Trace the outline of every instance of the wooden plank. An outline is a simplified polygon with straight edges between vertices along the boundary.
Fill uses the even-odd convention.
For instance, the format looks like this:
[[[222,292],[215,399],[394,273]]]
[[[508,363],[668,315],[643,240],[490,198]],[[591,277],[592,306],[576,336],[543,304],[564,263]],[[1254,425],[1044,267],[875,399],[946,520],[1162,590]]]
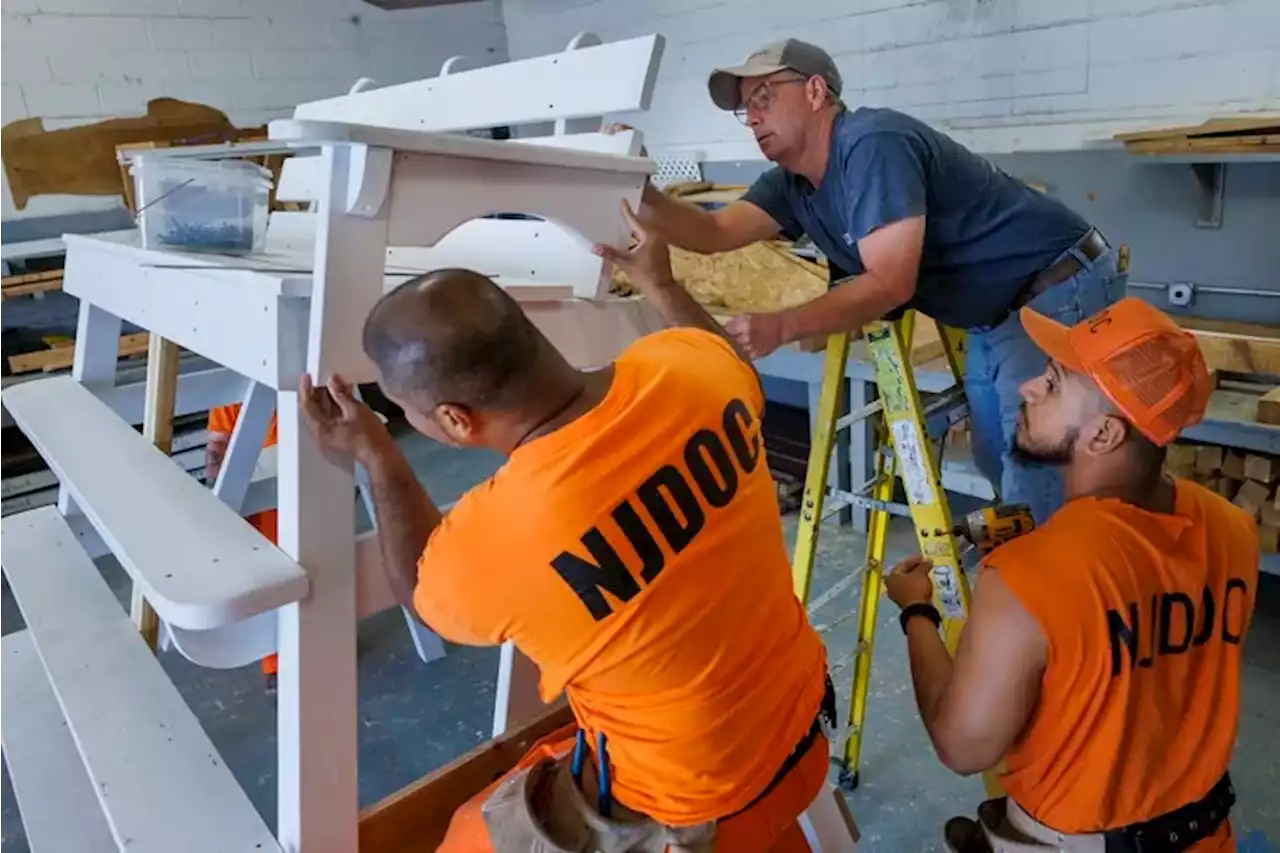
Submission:
[[[298,105],[294,118],[349,122],[422,131],[451,131],[590,117],[648,109],[665,42],[660,34],[521,60]]]
[[[176,397],[180,350],[176,345],[160,336],[152,334],[149,338],[149,343],[144,405],[143,437],[164,454],[169,455],[172,449],[174,412]],[[145,597],[141,585],[134,582],[131,593],[131,618],[147,645],[154,651],[157,647],[159,636],[159,621],[156,613]]]
[[[302,599],[309,590],[304,569],[269,543],[240,517],[154,447],[94,395],[70,377],[56,377],[13,386],[3,395],[3,404],[112,551],[165,621],[192,629],[214,628]]]
[[[1280,425],[1280,386],[1270,390],[1259,399],[1257,417],[1259,423],[1270,425]]]
[[[117,195],[121,193],[120,172],[116,157],[116,145],[151,140],[196,140],[211,142],[237,138],[240,132],[221,111],[205,105],[168,98],[150,100],[145,116],[114,119],[50,131],[45,130],[41,118],[28,118],[6,124],[0,131],[5,173],[15,206],[21,211],[31,197],[42,194]]]
[[[3,742],[5,757],[29,847],[35,853],[60,853],[65,850],[98,853],[116,850],[109,826],[28,630],[22,630],[0,639],[4,704]]]
[[[5,285],[0,292],[0,298],[7,299],[47,292],[61,289],[63,278],[60,270],[56,276],[27,284],[15,285]]]
[[[1136,142],[1127,144],[1127,150],[1132,153],[1160,154],[1165,153],[1270,153],[1280,148],[1280,134],[1261,134],[1254,136],[1233,136],[1198,138],[1175,138]]]
[[[3,567],[118,845],[136,852],[280,850],[278,844],[168,676],[138,636],[133,625],[57,510],[47,507],[2,519]]]
[[[1247,373],[1280,374],[1280,327],[1194,317],[1176,317],[1178,324],[1196,336],[1209,370]]]
[[[1123,141],[1151,140],[1165,138],[1202,136],[1227,133],[1236,134],[1275,128],[1280,129],[1280,116],[1242,116],[1238,117],[1216,118],[1207,120],[1199,125],[1137,131],[1117,134],[1113,138]]]
[[[360,820],[360,852],[367,853],[427,853],[439,847],[455,810],[505,774],[540,740],[573,722],[572,714],[567,705],[560,704],[524,725],[485,743],[363,811]]]
[[[24,274],[7,276],[0,280],[0,288],[7,289],[11,287],[63,278],[63,269],[57,269]]]
[[[70,368],[74,363],[75,344],[55,347],[44,350],[10,356],[8,360],[11,372],[17,374],[33,372],[39,370],[46,372]],[[120,336],[118,354],[120,358],[146,353],[148,336],[145,332]]]

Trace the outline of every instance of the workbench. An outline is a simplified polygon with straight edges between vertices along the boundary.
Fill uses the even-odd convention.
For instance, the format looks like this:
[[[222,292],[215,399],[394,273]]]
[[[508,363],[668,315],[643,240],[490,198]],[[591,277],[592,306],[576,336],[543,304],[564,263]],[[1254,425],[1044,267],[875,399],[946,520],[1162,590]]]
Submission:
[[[1204,421],[1182,433],[1185,439],[1259,453],[1280,455],[1280,427],[1256,422],[1256,395],[1221,387],[1212,396]],[[768,400],[805,408],[813,419],[822,380],[824,353],[804,352],[789,346],[755,362]],[[837,456],[831,484],[845,489],[865,483],[871,478],[875,445],[874,424],[871,420],[838,437]],[[949,492],[989,501],[995,499],[995,491],[970,458],[949,452],[942,460],[943,487]],[[851,406],[861,406],[876,400],[874,369],[862,340],[851,342],[846,371],[845,412]],[[938,393],[953,387],[954,380],[944,357],[917,367],[914,375],[921,393]],[[1261,570],[1280,576],[1280,554],[1263,554]],[[866,511],[853,513],[852,523],[858,531],[866,531]]]

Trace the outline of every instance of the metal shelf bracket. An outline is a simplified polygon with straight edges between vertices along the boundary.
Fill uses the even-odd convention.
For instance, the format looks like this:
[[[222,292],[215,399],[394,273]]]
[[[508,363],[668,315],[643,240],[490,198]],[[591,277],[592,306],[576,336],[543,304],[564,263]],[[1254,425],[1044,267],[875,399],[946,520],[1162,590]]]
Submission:
[[[1226,163],[1193,163],[1190,167],[1198,186],[1198,209],[1195,227],[1215,229],[1221,228],[1225,185]]]

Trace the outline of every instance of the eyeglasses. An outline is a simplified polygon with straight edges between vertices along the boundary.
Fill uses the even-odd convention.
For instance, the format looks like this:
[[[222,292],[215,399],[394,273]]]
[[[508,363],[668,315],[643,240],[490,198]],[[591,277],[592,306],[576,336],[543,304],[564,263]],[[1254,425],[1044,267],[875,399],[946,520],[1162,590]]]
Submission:
[[[776,98],[775,87],[792,83],[805,83],[809,79],[805,77],[793,77],[784,79],[766,81],[758,86],[744,99],[743,104],[734,110],[734,114],[742,124],[746,125],[748,121],[748,109],[763,111],[772,105]]]

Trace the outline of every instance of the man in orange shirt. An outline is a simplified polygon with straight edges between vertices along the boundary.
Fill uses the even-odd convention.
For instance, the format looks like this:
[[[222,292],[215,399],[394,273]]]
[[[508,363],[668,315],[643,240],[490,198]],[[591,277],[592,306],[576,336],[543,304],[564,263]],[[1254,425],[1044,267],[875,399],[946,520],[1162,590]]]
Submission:
[[[507,457],[499,471],[441,515],[381,423],[337,375],[319,390],[304,376],[301,388],[305,421],[327,451],[351,455],[368,470],[385,570],[395,595],[444,638],[484,646],[509,641],[540,667],[543,700],[565,694],[597,762],[606,759],[615,801],[668,827],[715,827],[718,849],[738,851],[808,850],[796,820],[824,787],[828,755],[819,712],[828,693],[824,647],[794,595],[775,494],[762,443],[763,394],[756,373],[732,339],[672,278],[666,246],[645,233],[626,210],[639,241],[629,252],[605,248],[673,327],[634,342],[609,366],[586,372],[572,368],[505,291],[474,271],[441,270],[408,282],[385,296],[366,319],[363,348],[379,368],[381,386],[419,432],[451,446],[491,448]]]
[[[240,404],[211,408],[208,418],[208,438],[206,447],[205,476],[206,482],[212,485],[216,479],[223,463],[241,408]],[[278,532],[278,510],[271,509],[246,517],[247,521],[272,543],[276,543]],[[275,691],[278,669],[278,656],[273,653],[262,659],[261,666],[268,691]],[[263,448],[271,447],[277,444],[277,418],[273,413],[264,442]]]
[[[1212,385],[1195,339],[1151,305],[1130,296],[1071,328],[1024,308],[1020,316],[1029,335],[1051,359],[1045,374],[1025,384],[1015,449],[1031,460],[1062,466],[1069,499],[1044,526],[999,548],[984,561],[969,620],[952,662],[937,633],[927,561],[917,556],[897,566],[886,581],[888,595],[901,606],[918,706],[937,753],[946,766],[965,775],[1005,764],[1001,779],[1009,797],[982,804],[977,823],[960,817],[948,823],[946,835],[952,850],[1219,851],[1235,850],[1229,814],[1235,799],[1227,772],[1238,724],[1242,642],[1251,623],[1259,572],[1259,546],[1254,519],[1219,495],[1190,481],[1169,479],[1162,470],[1166,447],[1185,428],[1201,421]]]

